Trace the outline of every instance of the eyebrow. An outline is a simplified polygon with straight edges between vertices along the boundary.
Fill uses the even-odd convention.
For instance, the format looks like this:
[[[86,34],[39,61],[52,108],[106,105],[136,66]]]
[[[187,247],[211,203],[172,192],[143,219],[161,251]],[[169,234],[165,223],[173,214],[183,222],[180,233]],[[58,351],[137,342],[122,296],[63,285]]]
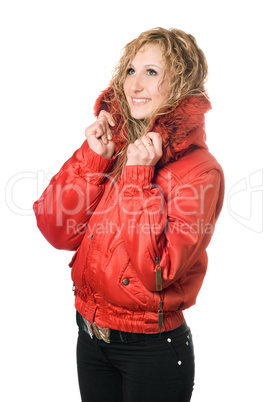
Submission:
[[[162,67],[157,65],[152,64],[148,64],[143,66],[146,68],[151,67],[155,67],[159,69],[164,69]],[[129,67],[134,67],[133,63],[132,65],[131,63]]]

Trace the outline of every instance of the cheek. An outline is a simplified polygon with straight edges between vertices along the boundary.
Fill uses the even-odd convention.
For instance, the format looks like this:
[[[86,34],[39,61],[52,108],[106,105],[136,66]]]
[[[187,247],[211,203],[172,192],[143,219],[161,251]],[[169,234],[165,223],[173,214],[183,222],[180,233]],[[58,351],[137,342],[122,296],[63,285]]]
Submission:
[[[161,87],[156,89],[154,98],[155,100],[155,106],[161,106],[165,101],[167,97],[167,88],[164,88],[163,86],[159,86]]]
[[[160,86],[159,88],[159,92],[164,99],[166,99],[168,92],[168,83],[166,79]]]
[[[126,78],[124,84],[123,83],[123,88],[125,95],[126,97],[129,89],[129,82],[128,78]]]

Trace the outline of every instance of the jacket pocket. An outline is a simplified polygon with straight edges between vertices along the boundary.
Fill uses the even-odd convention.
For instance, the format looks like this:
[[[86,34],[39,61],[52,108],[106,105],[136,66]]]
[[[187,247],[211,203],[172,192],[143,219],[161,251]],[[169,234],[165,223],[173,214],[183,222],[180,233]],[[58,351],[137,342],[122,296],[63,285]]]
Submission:
[[[71,274],[71,278],[73,282],[75,289],[75,290],[84,291],[85,285],[83,278],[83,265],[80,260],[81,260],[79,257],[79,247],[74,254],[72,258],[70,264],[69,262],[69,267],[72,269]]]
[[[122,293],[122,298],[124,294],[124,297],[129,303],[135,306],[135,310],[139,309],[140,310],[146,310],[151,309],[152,299],[153,301],[153,295],[148,293],[149,292],[143,285],[137,276],[134,268],[130,260],[129,260],[128,264],[122,269],[118,278],[118,285]]]
[[[122,239],[120,239],[111,246],[108,258],[105,264],[102,268],[100,268],[98,280],[98,290],[106,301],[114,305],[136,311],[142,309],[147,305],[148,299],[145,294],[143,286],[138,278],[130,260],[129,256]]]

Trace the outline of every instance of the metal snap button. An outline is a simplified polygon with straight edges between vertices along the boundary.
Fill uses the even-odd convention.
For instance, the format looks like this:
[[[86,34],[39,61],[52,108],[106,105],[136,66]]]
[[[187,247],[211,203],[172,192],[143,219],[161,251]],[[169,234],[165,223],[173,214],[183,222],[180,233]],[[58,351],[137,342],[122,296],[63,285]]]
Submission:
[[[129,285],[130,282],[128,278],[124,278],[122,281],[123,285],[125,286]]]

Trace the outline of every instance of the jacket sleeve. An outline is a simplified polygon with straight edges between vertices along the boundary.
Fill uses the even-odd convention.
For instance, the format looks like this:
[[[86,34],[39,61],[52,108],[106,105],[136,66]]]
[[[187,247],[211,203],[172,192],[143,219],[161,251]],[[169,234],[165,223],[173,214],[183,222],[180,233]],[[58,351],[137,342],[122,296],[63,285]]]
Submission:
[[[63,166],[60,170],[52,179],[50,183],[41,196],[33,205],[38,227],[44,236],[54,247],[59,249],[74,250],[79,246],[85,233],[86,227],[92,213],[97,206],[102,196],[104,189],[104,181],[113,163],[113,159],[106,158],[97,154],[89,148],[87,140],[83,144]]]
[[[183,277],[195,263],[205,250],[209,243],[213,233],[214,227],[219,211],[217,207],[221,183],[221,174],[216,168],[201,174],[187,182],[180,184],[178,179],[173,176],[164,184],[163,189],[159,186],[151,186],[155,168],[147,166],[125,166],[123,174],[123,187],[121,203],[121,222],[125,222],[122,233],[124,238],[125,245],[136,273],[139,278],[146,288],[152,291],[161,290]],[[171,189],[166,191],[170,184]]]

